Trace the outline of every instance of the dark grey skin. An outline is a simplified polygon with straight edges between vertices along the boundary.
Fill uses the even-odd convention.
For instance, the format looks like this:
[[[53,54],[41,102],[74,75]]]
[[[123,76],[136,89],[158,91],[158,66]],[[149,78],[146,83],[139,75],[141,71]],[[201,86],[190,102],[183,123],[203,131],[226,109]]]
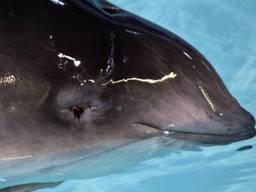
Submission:
[[[255,120],[237,101],[228,91],[216,72],[205,58],[195,49],[183,40],[172,33],[143,19],[102,0],[65,0],[61,1],[37,0],[8,0],[0,3],[0,131],[0,158],[5,161],[16,159],[23,159],[28,160],[38,155],[63,154],[73,151],[101,151],[129,143],[155,137],[165,137],[210,144],[225,144],[249,138],[255,136]]]

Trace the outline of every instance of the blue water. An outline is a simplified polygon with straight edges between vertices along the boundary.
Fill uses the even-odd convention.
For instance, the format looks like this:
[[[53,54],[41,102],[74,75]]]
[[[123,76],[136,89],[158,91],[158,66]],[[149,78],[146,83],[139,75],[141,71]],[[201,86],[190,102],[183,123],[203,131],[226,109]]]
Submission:
[[[213,65],[218,72],[233,95],[238,99],[241,104],[255,116],[256,112],[256,29],[255,21],[256,15],[256,0],[250,0],[151,0],[111,0],[116,4],[163,26],[177,34],[189,42],[203,53]],[[174,152],[165,153],[126,167],[121,172],[100,177],[82,180],[73,180],[67,181],[55,188],[46,190],[38,190],[38,192],[129,192],[255,192],[256,188],[256,139],[253,139],[224,146],[204,147],[200,150],[190,151],[182,150]],[[251,145],[255,147],[250,150],[238,152],[236,149],[244,145]],[[80,169],[86,171],[85,167]]]

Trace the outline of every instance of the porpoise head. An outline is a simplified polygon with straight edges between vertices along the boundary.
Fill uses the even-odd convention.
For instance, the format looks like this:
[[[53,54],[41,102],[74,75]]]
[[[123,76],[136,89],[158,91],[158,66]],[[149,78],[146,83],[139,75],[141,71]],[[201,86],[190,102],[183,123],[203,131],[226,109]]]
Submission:
[[[117,7],[105,1],[57,0],[20,1],[15,0],[1,2],[0,11],[0,78],[0,96],[1,124],[0,134],[2,145],[1,154],[8,154],[33,153],[88,148],[97,144],[105,145],[148,138],[160,135],[205,143],[217,144],[228,143],[253,137],[255,133],[255,120],[237,101],[229,92],[215,71],[209,63],[198,51],[183,40],[172,33],[143,19]]]

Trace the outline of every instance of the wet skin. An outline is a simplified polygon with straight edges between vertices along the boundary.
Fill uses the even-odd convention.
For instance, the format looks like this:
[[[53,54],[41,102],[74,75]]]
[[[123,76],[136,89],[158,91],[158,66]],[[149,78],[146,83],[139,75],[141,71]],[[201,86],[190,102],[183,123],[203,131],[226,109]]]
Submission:
[[[254,119],[248,112],[244,110],[230,94],[214,70],[205,58],[192,47],[175,35],[155,25],[103,1],[66,1],[55,3],[46,0],[36,1],[28,0],[20,2],[13,0],[1,2],[0,19],[1,30],[0,45],[1,51],[0,55],[1,91],[0,97],[1,121],[0,137],[3,147],[0,154],[20,152],[24,154],[22,150],[32,153],[36,151],[59,150],[71,148],[83,148],[99,142],[118,140],[129,140],[146,138],[161,134],[183,139],[209,143],[227,143],[252,137],[255,133],[254,128]]]
[[[0,11],[0,137],[1,144],[0,153],[0,159],[30,157],[39,154],[62,153],[90,148],[97,146],[111,147],[156,136],[162,136],[212,144],[224,144],[253,137],[255,133],[255,120],[248,112],[241,107],[237,101],[229,92],[215,71],[209,63],[201,54],[182,39],[160,27],[106,2],[93,0],[84,1],[76,0],[66,0],[54,2],[47,0],[9,0],[1,2]]]

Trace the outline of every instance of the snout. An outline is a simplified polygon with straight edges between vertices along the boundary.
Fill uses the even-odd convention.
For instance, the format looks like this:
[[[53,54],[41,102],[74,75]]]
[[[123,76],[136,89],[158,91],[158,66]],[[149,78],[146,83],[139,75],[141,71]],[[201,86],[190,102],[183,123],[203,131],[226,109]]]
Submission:
[[[220,115],[210,115],[206,118],[203,118],[192,123],[188,125],[178,126],[170,130],[170,136],[181,139],[189,140],[198,142],[202,143],[213,144],[226,144],[254,137],[256,135],[255,126],[255,118],[247,111],[240,107],[236,109],[237,110],[224,112]]]
[[[248,135],[248,137],[252,137],[255,136],[255,119],[249,112],[244,109],[240,107],[239,106],[236,110],[227,112],[222,114],[219,118],[220,118],[220,122],[223,127],[223,134],[228,134],[240,136],[238,135]]]
[[[255,124],[255,119],[249,112],[242,108],[238,108],[238,109],[230,114],[229,115],[229,119],[228,117],[227,121],[232,121],[233,119],[234,128],[230,127],[230,131],[234,136],[234,140],[237,141],[254,137],[256,135]],[[225,117],[224,118],[225,120]]]

